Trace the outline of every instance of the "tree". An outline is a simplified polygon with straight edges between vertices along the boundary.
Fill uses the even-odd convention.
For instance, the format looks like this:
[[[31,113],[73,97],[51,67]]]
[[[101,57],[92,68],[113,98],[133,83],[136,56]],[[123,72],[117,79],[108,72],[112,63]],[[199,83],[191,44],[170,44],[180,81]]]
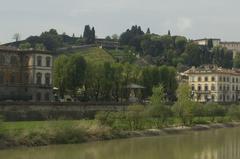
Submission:
[[[43,43],[47,50],[54,51],[59,47],[62,45],[62,40],[61,35],[60,37],[55,29],[51,29],[47,32],[43,32],[40,36],[41,39]]]
[[[113,34],[111,38],[116,41],[120,40],[119,39],[119,36],[117,34]]]
[[[161,85],[157,87],[154,87],[153,90],[153,94],[150,99],[150,105],[148,109],[150,116],[157,118],[157,127],[161,127],[163,123],[164,124],[165,124],[167,120],[171,115],[171,111],[169,107],[167,106],[166,105],[165,95],[164,93],[164,89]]]
[[[40,43],[36,43],[35,45],[35,49],[38,50],[42,50],[42,51],[46,49],[44,45],[45,44]]]
[[[234,68],[240,68],[240,54],[238,53],[237,53],[233,60],[233,64]]]
[[[25,43],[21,43],[19,46],[19,49],[23,50],[30,49],[31,48],[31,44],[27,42],[23,42]]]
[[[146,34],[151,34],[150,28],[148,28]]]
[[[54,86],[58,88],[59,89],[60,97],[63,98],[66,90],[67,84],[67,71],[66,67],[62,67],[68,63],[68,57],[64,55],[59,56],[56,60],[55,58],[54,65],[54,70],[53,74],[54,78],[53,77],[54,81]]]
[[[180,84],[177,90],[177,96],[178,100],[177,101],[174,105],[173,109],[175,113],[182,121],[184,125],[191,125],[194,116],[193,115],[195,103],[191,101],[190,94],[190,89],[188,85],[186,84]]]
[[[13,39],[17,42],[21,39],[21,37],[20,33],[16,33],[13,35]]]
[[[89,25],[86,25],[84,30],[83,37],[85,41],[86,44],[91,44],[95,42],[95,29],[96,28],[92,27],[92,30]]]
[[[77,90],[83,86],[85,79],[86,69],[86,65],[87,65],[85,60],[82,56],[76,55],[74,55],[70,57],[66,65],[67,73],[67,88],[72,91],[73,94],[76,98],[77,92]]]

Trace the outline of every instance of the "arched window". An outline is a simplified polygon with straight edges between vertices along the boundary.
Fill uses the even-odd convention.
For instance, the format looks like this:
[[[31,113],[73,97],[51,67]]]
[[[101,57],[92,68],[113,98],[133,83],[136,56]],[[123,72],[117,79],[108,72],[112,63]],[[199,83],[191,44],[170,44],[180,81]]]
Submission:
[[[50,85],[50,75],[51,74],[47,73],[45,75],[45,83],[46,85]]]
[[[2,72],[0,72],[0,84],[3,84],[4,82],[4,73]]]
[[[46,67],[50,67],[51,65],[51,58],[50,57],[46,57]]]
[[[50,99],[50,94],[49,93],[45,93],[44,99],[46,100],[44,101],[49,101]]]
[[[13,65],[17,65],[17,57],[15,56],[11,56],[10,60],[10,64]]]
[[[5,63],[5,57],[2,55],[0,55],[0,65],[4,65]]]
[[[36,95],[36,101],[41,101],[42,97],[41,93],[39,91]]]
[[[42,58],[43,57],[39,56],[37,58],[37,66],[42,66]]]
[[[41,73],[37,73],[37,82],[35,82],[39,85],[43,84],[42,83],[42,74]]]

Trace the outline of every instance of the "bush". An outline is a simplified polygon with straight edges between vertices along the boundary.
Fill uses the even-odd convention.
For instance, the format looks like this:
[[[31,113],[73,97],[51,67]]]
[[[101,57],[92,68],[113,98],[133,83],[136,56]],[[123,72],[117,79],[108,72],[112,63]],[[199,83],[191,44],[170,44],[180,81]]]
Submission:
[[[227,114],[229,116],[233,119],[236,120],[240,120],[240,106],[236,105],[234,105],[230,107]]]
[[[56,130],[54,134],[54,136],[52,140],[54,140],[51,142],[58,144],[69,144],[80,143],[86,141],[86,136],[87,132],[83,129],[85,128],[78,127],[73,125],[71,126],[65,126],[61,128]]]

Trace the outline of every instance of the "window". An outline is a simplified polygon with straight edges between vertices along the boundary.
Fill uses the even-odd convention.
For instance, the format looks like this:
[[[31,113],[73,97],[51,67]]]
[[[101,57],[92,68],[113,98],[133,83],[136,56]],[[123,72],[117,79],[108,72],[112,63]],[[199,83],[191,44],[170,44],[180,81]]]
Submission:
[[[215,102],[215,95],[213,95],[211,97],[213,102],[214,100]]]
[[[229,82],[230,81],[228,76],[227,78],[227,82]]]
[[[27,66],[29,65],[29,57],[27,56],[25,56],[24,61],[24,65]]]
[[[233,92],[235,90],[235,86],[233,84],[232,89]]]
[[[11,56],[10,60],[10,64],[13,65],[17,65],[17,57],[15,56]]]
[[[42,96],[41,93],[38,92],[36,95],[36,101],[41,101]]]
[[[46,57],[46,66],[49,67],[51,66],[51,58],[50,57]]]
[[[46,85],[50,85],[50,75],[51,74],[47,73],[45,75],[45,83]]]
[[[43,57],[39,56],[37,58],[37,66],[42,66],[42,58]]]
[[[212,91],[215,91],[216,89],[215,85],[212,85],[211,88]]]
[[[201,85],[198,85],[198,91],[201,91]]]
[[[220,75],[219,79],[220,83],[222,81],[222,77]]]
[[[238,86],[237,84],[236,89],[238,92]]]
[[[232,81],[232,83],[235,83],[235,78],[233,76]]]
[[[194,85],[192,85],[192,91],[196,90],[195,89]]]
[[[10,79],[10,83],[12,83],[12,84],[16,82],[16,73],[12,73]]]
[[[215,77],[212,77],[212,82],[214,82],[215,81]]]
[[[4,73],[2,72],[0,72],[0,84],[3,84],[4,82]]]
[[[229,91],[229,87],[230,88],[228,84],[227,86],[227,91]]]
[[[46,93],[44,97],[45,101],[49,101],[50,99],[50,94],[48,93]]]
[[[208,82],[208,77],[205,77],[205,82]]]
[[[222,85],[220,85],[219,88],[220,91],[222,91]]]
[[[0,65],[4,65],[5,63],[5,57],[2,55],[0,55]]]
[[[41,73],[37,73],[37,84],[40,85],[42,84],[42,74]]]
[[[205,91],[208,91],[208,85],[205,85]]]
[[[198,81],[201,82],[201,77],[198,77]]]
[[[226,82],[226,78],[224,76],[223,78],[223,82]]]
[[[205,101],[208,101],[208,95],[205,95]]]
[[[238,78],[236,78],[236,83],[238,83]]]

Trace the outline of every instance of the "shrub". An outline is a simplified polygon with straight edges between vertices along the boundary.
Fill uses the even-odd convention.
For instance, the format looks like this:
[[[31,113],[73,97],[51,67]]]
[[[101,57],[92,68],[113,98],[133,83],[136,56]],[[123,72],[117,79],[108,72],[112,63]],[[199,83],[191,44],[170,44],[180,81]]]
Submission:
[[[233,119],[238,120],[240,120],[240,106],[236,105],[234,105],[230,107],[227,114],[229,116]]]
[[[83,129],[85,128],[75,126],[73,125],[69,126],[65,126],[59,129],[55,130],[54,137],[53,136],[53,141],[52,141],[53,143],[62,144],[69,144],[80,143],[86,141],[86,134],[87,134],[85,130]]]

